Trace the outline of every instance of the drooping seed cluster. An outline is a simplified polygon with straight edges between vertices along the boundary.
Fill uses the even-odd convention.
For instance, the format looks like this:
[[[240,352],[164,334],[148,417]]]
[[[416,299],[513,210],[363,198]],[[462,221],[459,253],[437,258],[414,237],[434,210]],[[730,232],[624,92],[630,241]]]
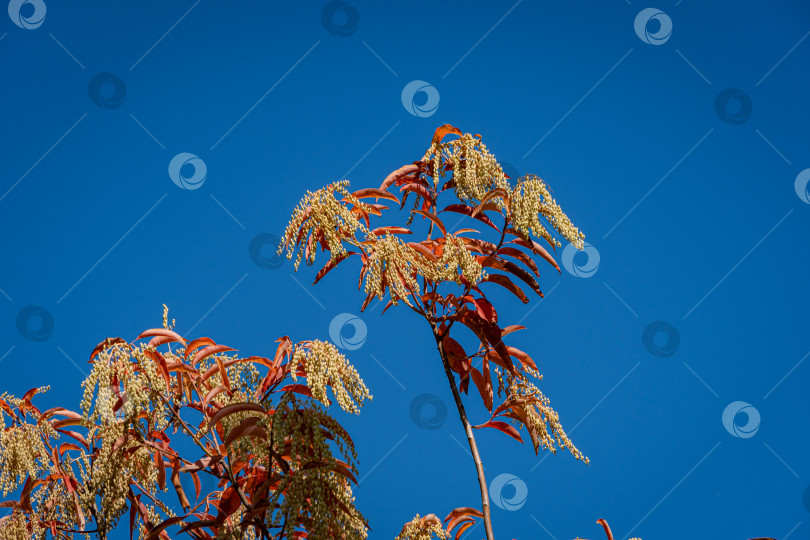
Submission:
[[[579,249],[583,248],[584,235],[575,227],[559,205],[552,197],[547,185],[536,175],[527,175],[518,179],[512,179],[513,187],[505,175],[503,169],[478,136],[463,134],[460,138],[443,143],[433,143],[422,159],[433,164],[435,185],[445,174],[444,169],[452,170],[455,194],[462,202],[476,206],[493,189],[503,189],[508,198],[508,204],[501,195],[491,199],[501,211],[508,215],[517,229],[527,234],[531,233],[538,237],[543,237],[555,246],[560,247],[561,243],[553,237],[540,221],[541,216],[567,240]]]
[[[3,429],[0,433],[0,488],[3,492],[3,497],[18,487],[25,481],[26,475],[37,478],[41,471],[47,470],[48,465],[47,452],[44,445],[41,431],[37,425],[25,424]]]
[[[82,383],[84,393],[81,406],[84,420],[87,425],[97,422],[103,424],[122,421],[129,422],[141,412],[155,410],[157,420],[155,428],[161,430],[167,426],[170,414],[163,401],[156,397],[157,393],[169,395],[165,380],[159,373],[157,363],[145,351],[147,346],[143,345],[133,349],[118,344],[101,351],[96,357],[90,374]],[[120,409],[115,410],[118,404]]]
[[[558,204],[552,197],[548,188],[541,178],[533,175],[528,175],[519,180],[511,193],[510,201],[511,217],[516,229],[522,231],[527,234],[531,233],[538,237],[543,237],[551,244],[561,248],[561,243],[552,237],[548,230],[541,223],[539,218],[541,214],[561,235],[578,249],[583,249],[584,235],[573,224]]]
[[[304,197],[295,208],[290,221],[284,233],[277,253],[281,254],[286,247],[287,256],[290,260],[297,247],[299,248],[295,264],[296,271],[304,256],[307,264],[313,264],[317,247],[318,237],[321,233],[333,260],[346,252],[343,242],[359,246],[359,241],[354,237],[358,229],[367,235],[371,234],[367,227],[349,207],[335,197],[335,192],[339,193],[347,203],[359,208],[364,206],[346,189],[349,184],[348,180],[342,180],[328,185],[314,192],[307,191]]]
[[[298,343],[292,358],[292,365],[297,366],[300,362],[306,373],[306,383],[315,399],[327,405],[331,403],[327,396],[326,387],[330,386],[339,405],[344,411],[352,413],[359,413],[360,407],[365,399],[373,399],[356,370],[344,355],[340,353],[334,344],[317,340]],[[296,380],[295,368],[291,372],[292,379]]]
[[[417,514],[412,521],[406,524],[395,540],[429,540],[436,539],[449,540],[450,534],[442,528],[441,523],[437,520],[425,520]]]
[[[557,447],[568,450],[577,459],[589,463],[588,459],[576,448],[565,432],[559,419],[558,413],[551,407],[550,400],[532,383],[525,376],[515,377],[507,372],[506,376],[507,395],[508,399],[516,399],[529,398],[519,406],[531,426],[536,430],[537,442],[533,442],[536,453],[541,446],[555,454]]]
[[[446,165],[452,170],[456,196],[463,202],[476,204],[491,190],[497,188],[508,190],[510,186],[502,168],[496,159],[479,137],[464,133],[460,138],[445,143],[435,144],[428,149],[423,160],[433,162],[434,176],[434,183],[438,184],[439,179],[443,175],[442,171]],[[501,197],[495,199],[496,204],[503,209],[505,203]]]
[[[449,234],[445,237],[441,255],[432,260],[409,246],[393,235],[387,235],[373,243],[370,249],[369,259],[365,276],[365,290],[367,294],[373,293],[376,298],[383,299],[385,292],[385,284],[389,289],[391,298],[395,306],[401,299],[411,306],[408,296],[411,292],[418,295],[421,290],[418,278],[424,277],[433,282],[451,281],[459,283],[462,277],[472,284],[478,284],[485,276],[482,267],[468,250],[461,239]]]
[[[134,478],[148,493],[154,495],[158,489],[158,472],[148,448],[141,446],[135,441],[124,442],[119,448],[115,448],[115,443],[125,434],[126,428],[123,422],[119,422],[100,427],[101,447],[94,459],[88,477],[84,479],[93,489],[93,496],[99,496],[100,504],[95,516],[101,530],[112,530],[127,508],[127,494],[129,487],[130,478]],[[161,509],[171,516],[171,510],[165,506]]]
[[[13,509],[11,515],[0,519],[0,537],[6,540],[28,540],[32,537],[27,528],[27,520],[25,515],[21,510]]]
[[[296,523],[303,523],[311,539],[341,538],[363,540],[367,537],[365,520],[355,507],[350,485],[344,477],[334,472],[336,463],[329,444],[322,431],[322,426],[329,429],[334,421],[316,408],[315,403],[299,406],[290,394],[285,394],[275,409],[272,426],[274,441],[290,441],[290,455],[311,462],[304,470],[296,459],[290,462],[291,470],[279,480],[279,484],[270,495],[269,506],[274,509],[268,517],[268,525],[277,527],[286,522],[287,534],[291,538]],[[356,474],[356,454],[352,445],[349,453],[343,450],[343,455],[353,474]],[[341,428],[337,431],[330,429],[341,447],[345,449],[347,441]]]

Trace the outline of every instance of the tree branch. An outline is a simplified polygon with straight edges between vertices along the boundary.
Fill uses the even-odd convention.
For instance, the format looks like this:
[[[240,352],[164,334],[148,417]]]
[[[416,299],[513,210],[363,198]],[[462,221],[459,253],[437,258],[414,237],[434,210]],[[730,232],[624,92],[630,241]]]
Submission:
[[[494,540],[494,535],[492,529],[488,491],[482,463],[473,434],[471,425],[467,418],[465,409],[446,355],[443,345],[442,336],[438,328],[433,321],[429,321],[436,341],[438,350],[449,382],[462,424],[464,428],[475,464],[478,478],[482,501],[482,510],[484,517],[484,523],[487,540]]]

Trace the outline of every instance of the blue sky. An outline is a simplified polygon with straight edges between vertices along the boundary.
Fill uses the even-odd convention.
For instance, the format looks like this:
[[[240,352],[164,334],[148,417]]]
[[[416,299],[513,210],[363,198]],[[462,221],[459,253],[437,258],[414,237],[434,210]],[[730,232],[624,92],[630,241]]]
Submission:
[[[548,266],[541,278],[545,301],[527,306],[501,296],[500,319],[527,325],[514,344],[533,355],[545,377],[541,385],[591,466],[560,453],[546,458],[495,431],[478,436],[488,481],[500,478],[492,517],[499,538],[601,538],[596,518],[608,518],[617,538],[748,537],[804,538],[810,535],[810,436],[807,431],[809,251],[810,108],[807,104],[810,14],[807,3],[631,2],[309,2],[70,2],[10,3],[10,16],[0,17],[3,115],[0,206],[4,260],[0,272],[0,364],[3,389],[18,393],[50,382],[52,403],[78,404],[84,363],[95,344],[110,335],[132,339],[143,329],[160,325],[163,302],[188,338],[206,335],[248,354],[270,354],[277,336],[330,339],[329,324],[343,312],[360,316],[361,339],[344,327],[344,346],[375,398],[358,417],[340,417],[353,435],[361,458],[357,505],[371,521],[371,538],[392,538],[415,513],[445,515],[454,507],[480,504],[474,471],[428,327],[404,310],[358,313],[363,296],[354,288],[356,268],[341,267],[314,288],[312,268],[297,273],[270,258],[263,240],[281,234],[291,209],[305,191],[346,176],[354,187],[376,187],[388,172],[421,157],[436,126],[449,123],[482,136],[489,149],[516,172],[541,175],[592,246],[558,274]],[[471,421],[485,421],[484,408],[470,398]],[[413,80],[423,92],[402,95]],[[482,537],[481,527],[463,538]]]

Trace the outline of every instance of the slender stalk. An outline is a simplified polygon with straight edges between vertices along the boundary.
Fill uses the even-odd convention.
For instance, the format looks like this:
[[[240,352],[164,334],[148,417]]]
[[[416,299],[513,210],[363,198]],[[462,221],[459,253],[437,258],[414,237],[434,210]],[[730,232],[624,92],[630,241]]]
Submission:
[[[488,491],[482,463],[477,447],[470,422],[468,421],[464,407],[456,384],[455,379],[450,367],[439,330],[433,321],[429,321],[436,341],[438,350],[442,361],[459,414],[460,418],[466,434],[476,468],[482,500],[482,509],[485,529],[487,540],[494,540],[494,536],[492,528]]]

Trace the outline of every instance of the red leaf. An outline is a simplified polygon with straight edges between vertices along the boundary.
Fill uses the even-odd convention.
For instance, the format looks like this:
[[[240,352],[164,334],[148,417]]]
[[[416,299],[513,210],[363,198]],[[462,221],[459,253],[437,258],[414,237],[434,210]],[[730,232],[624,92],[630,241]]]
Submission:
[[[468,205],[462,204],[450,204],[439,213],[447,211],[458,213],[472,217],[490,226],[499,232],[501,232],[499,227],[495,225],[489,217],[482,213],[473,216],[474,208]]]
[[[498,274],[489,274],[480,282],[488,282],[497,284],[507,289],[515,295],[524,303],[528,303],[529,300],[525,293],[511,281],[511,279],[504,275]]]
[[[498,251],[498,255],[505,255],[516,258],[522,262],[538,277],[540,277],[538,268],[535,262],[524,252],[518,249],[509,247],[501,247]]]
[[[223,385],[219,385],[209,391],[203,400],[202,404],[202,408],[205,409],[214,397],[220,393],[226,390],[230,395],[232,391]]]
[[[483,298],[472,298],[472,301],[475,306],[477,313],[484,319],[489,322],[493,324],[497,323],[497,313],[495,309],[489,301]]]
[[[510,261],[503,260],[502,263],[507,271],[511,273],[529,285],[540,297],[544,297],[543,293],[542,293],[536,280],[529,273]]]
[[[289,384],[280,389],[283,391],[287,391],[301,394],[308,397],[313,397],[310,388],[305,385],[301,384]]]
[[[237,403],[228,405],[219,410],[210,420],[206,429],[206,433],[213,426],[223,418],[231,414],[238,412],[252,411],[266,414],[265,409],[259,405],[254,403]]]
[[[203,359],[209,356],[223,352],[237,350],[230,347],[223,345],[210,345],[197,352],[191,362],[192,366],[196,364]]]
[[[450,124],[444,124],[436,129],[432,141],[432,145],[440,143],[447,135],[454,134],[460,136],[463,134],[459,129],[455,127]]]
[[[410,164],[402,167],[394,171],[388,175],[382,183],[380,187],[381,190],[385,190],[393,184],[399,179],[410,174],[420,171],[420,166],[417,164]]]
[[[412,234],[412,231],[406,228],[397,226],[383,226],[385,227],[380,227],[373,230],[372,231],[373,234],[380,236],[387,234]]]
[[[235,440],[245,436],[266,434],[265,429],[258,425],[259,417],[249,417],[242,420],[241,423],[230,431],[227,437],[223,442],[225,447],[229,447],[231,443]]]
[[[158,365],[161,373],[166,383],[167,388],[171,388],[171,377],[169,373],[167,363],[164,357],[160,353],[153,349],[145,349],[144,353],[155,361]]]
[[[530,238],[519,238],[508,243],[514,243],[530,249],[536,254],[540,255],[556,269],[560,272],[562,272],[558,264],[548,251],[539,244]]]
[[[472,378],[481,396],[488,411],[492,412],[493,402],[493,388],[490,381],[489,385],[484,381],[484,377],[482,375],[476,368],[472,368],[471,372]]]
[[[183,346],[186,346],[186,341],[177,333],[167,329],[161,328],[147,330],[140,334],[136,339],[141,339],[145,337],[163,336],[172,338],[172,341],[182,343]]]
[[[442,221],[438,217],[431,213],[419,210],[415,210],[414,213],[419,214],[426,218],[431,220],[439,229],[442,233],[443,237],[447,235],[446,229]]]
[[[188,357],[193,351],[202,346],[215,345],[217,344],[210,338],[206,337],[203,337],[192,340],[185,349],[185,359],[188,359]]]
[[[117,344],[121,344],[129,347],[129,345],[124,339],[119,337],[113,338],[108,338],[103,341],[96,346],[91,353],[90,358],[91,360],[100,352],[113,345]]]
[[[517,429],[509,423],[500,421],[496,421],[492,420],[483,424],[471,427],[478,429],[482,428],[489,427],[497,429],[519,441],[522,443],[523,442]]]
[[[318,283],[326,274],[334,268],[341,262],[352,255],[356,255],[357,253],[353,251],[350,251],[339,255],[335,258],[329,260],[326,264],[316,275],[315,282],[314,280],[313,285]]]
[[[400,203],[399,199],[394,195],[388,192],[381,189],[371,188],[366,188],[355,191],[351,194],[358,199],[371,197],[380,198],[391,200]]]
[[[176,516],[167,519],[152,529],[149,533],[145,538],[145,540],[153,540],[159,537],[164,530],[170,526],[182,521],[187,517],[183,516]]]
[[[219,511],[218,518],[230,516],[232,514],[240,507],[240,500],[238,494],[233,486],[229,486],[223,493],[218,505]]]

